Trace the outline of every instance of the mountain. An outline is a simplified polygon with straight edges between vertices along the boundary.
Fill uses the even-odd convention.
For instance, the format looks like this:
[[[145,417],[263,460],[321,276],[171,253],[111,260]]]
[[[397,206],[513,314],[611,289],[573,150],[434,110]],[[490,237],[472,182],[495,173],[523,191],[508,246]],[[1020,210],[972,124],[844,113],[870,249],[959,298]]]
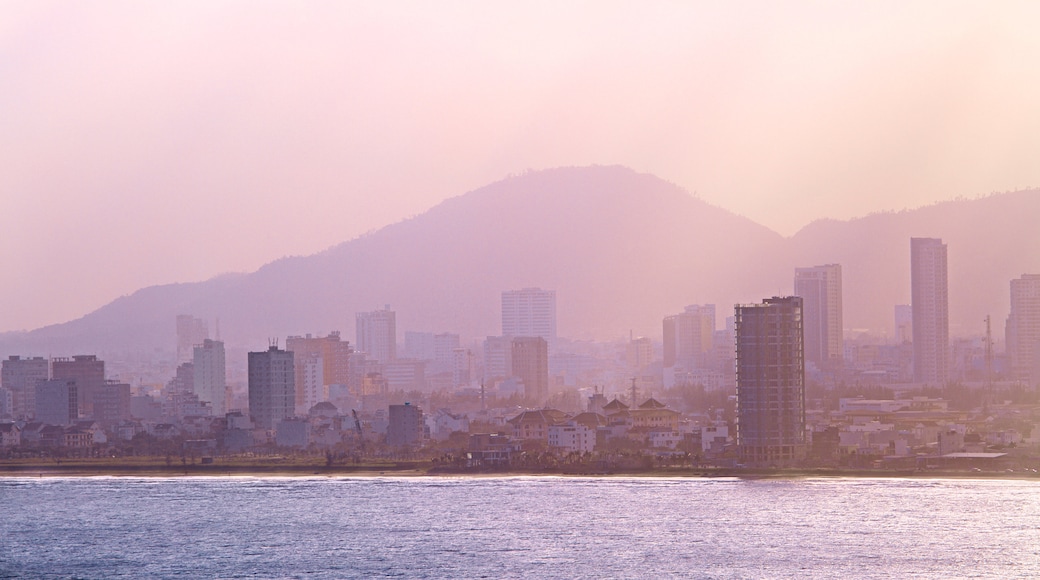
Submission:
[[[1013,192],[975,200],[950,202],[910,211],[877,214],[850,221],[818,220],[788,239],[745,218],[703,202],[671,183],[621,167],[591,167],[544,170],[511,177],[446,201],[425,213],[310,256],[283,258],[249,274],[223,276],[203,282],[150,287],[121,298],[77,320],[32,331],[0,335],[0,352],[53,355],[119,349],[173,348],[175,315],[187,313],[212,321],[219,317],[222,336],[229,344],[262,349],[269,337],[342,330],[345,339],[353,339],[354,313],[390,306],[397,311],[398,330],[453,331],[471,339],[499,333],[500,291],[533,286],[556,289],[560,335],[575,338],[614,338],[633,331],[659,339],[661,318],[691,303],[717,303],[721,320],[736,302],[758,302],[761,298],[791,291],[794,267],[836,262],[844,266],[846,327],[891,330],[893,304],[909,302],[909,237],[941,237],[949,244],[951,328],[977,333],[986,314],[993,314],[997,334],[1007,310],[1008,281],[1026,272],[1040,272],[1040,191]]]

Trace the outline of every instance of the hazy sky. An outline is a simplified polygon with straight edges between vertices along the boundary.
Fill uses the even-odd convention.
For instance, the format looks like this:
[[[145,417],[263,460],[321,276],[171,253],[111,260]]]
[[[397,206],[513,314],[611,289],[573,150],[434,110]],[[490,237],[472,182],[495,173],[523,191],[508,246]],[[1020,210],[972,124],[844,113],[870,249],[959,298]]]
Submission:
[[[0,13],[0,331],[67,321],[146,285],[204,279],[225,271],[250,271],[279,256],[314,252],[425,210],[440,201],[527,168],[618,163],[663,177],[712,202],[787,234],[820,217],[842,218],[1040,184],[1040,34],[1040,2],[458,2],[144,2],[5,2]]]

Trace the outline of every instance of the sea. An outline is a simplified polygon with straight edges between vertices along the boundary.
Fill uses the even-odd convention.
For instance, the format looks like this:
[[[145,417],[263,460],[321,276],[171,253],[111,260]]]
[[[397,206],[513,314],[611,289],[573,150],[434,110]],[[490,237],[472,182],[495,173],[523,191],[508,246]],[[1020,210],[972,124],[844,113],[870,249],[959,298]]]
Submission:
[[[774,479],[703,478],[445,477],[182,477],[160,478],[104,477],[0,478],[0,578],[934,578],[1040,578],[1040,482],[1025,480],[806,478]]]

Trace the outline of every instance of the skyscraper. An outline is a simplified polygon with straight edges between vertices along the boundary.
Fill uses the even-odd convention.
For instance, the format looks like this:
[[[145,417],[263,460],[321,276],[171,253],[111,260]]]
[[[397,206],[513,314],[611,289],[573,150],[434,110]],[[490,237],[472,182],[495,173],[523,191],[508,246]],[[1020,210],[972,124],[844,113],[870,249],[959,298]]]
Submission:
[[[948,318],[947,247],[939,238],[911,238],[911,297],[914,364],[914,382],[943,386],[948,378],[948,353],[949,337]]]
[[[357,347],[360,352],[366,353],[368,359],[384,363],[396,359],[396,313],[387,305],[384,309],[370,312],[356,313],[356,331]]]
[[[1025,274],[1021,278],[1010,281],[1010,313],[1008,317],[1005,331],[1007,348],[1012,376],[1019,379],[1029,379],[1038,363],[1037,353],[1040,348],[1040,275],[1032,274]]]
[[[842,274],[840,263],[795,269],[794,295],[803,298],[803,320],[805,351],[805,360],[812,363],[819,369],[832,369],[840,366],[844,357],[843,333]]]
[[[737,438],[738,449],[741,460],[748,464],[776,466],[790,465],[806,456],[804,365],[802,315],[802,299],[798,297],[774,297],[757,304],[736,306]]]
[[[663,367],[668,368],[680,366],[688,370],[693,369],[705,368],[713,348],[713,339],[715,328],[715,304],[687,306],[682,313],[665,317],[662,324],[663,334]]]
[[[557,336],[556,309],[556,290],[543,290],[539,288],[525,288],[520,290],[504,291],[501,297],[502,335],[513,337],[540,337],[546,340],[550,347],[554,347]]]
[[[209,402],[214,416],[223,417],[226,412],[226,372],[224,342],[204,339],[201,344],[195,345],[193,349],[193,391],[200,401]]]
[[[549,397],[548,380],[548,343],[543,337],[514,337],[511,344],[511,355],[512,375],[520,379],[524,385],[524,396],[530,402],[538,406],[545,405]]]
[[[292,352],[281,350],[276,346],[272,346],[266,351],[248,353],[248,394],[250,415],[258,428],[275,429],[280,421],[294,416],[295,406],[294,357]]]

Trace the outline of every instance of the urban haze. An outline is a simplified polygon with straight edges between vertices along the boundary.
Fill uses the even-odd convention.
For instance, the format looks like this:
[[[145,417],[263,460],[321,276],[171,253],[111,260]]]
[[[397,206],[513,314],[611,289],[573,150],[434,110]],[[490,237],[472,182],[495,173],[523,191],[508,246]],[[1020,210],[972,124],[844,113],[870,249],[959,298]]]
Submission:
[[[1031,577],[1040,566],[1040,296],[1040,170],[1037,166],[1037,6],[1032,3],[871,5],[661,3],[228,3],[9,3],[0,8],[0,264],[0,538],[0,576],[521,577]]]

